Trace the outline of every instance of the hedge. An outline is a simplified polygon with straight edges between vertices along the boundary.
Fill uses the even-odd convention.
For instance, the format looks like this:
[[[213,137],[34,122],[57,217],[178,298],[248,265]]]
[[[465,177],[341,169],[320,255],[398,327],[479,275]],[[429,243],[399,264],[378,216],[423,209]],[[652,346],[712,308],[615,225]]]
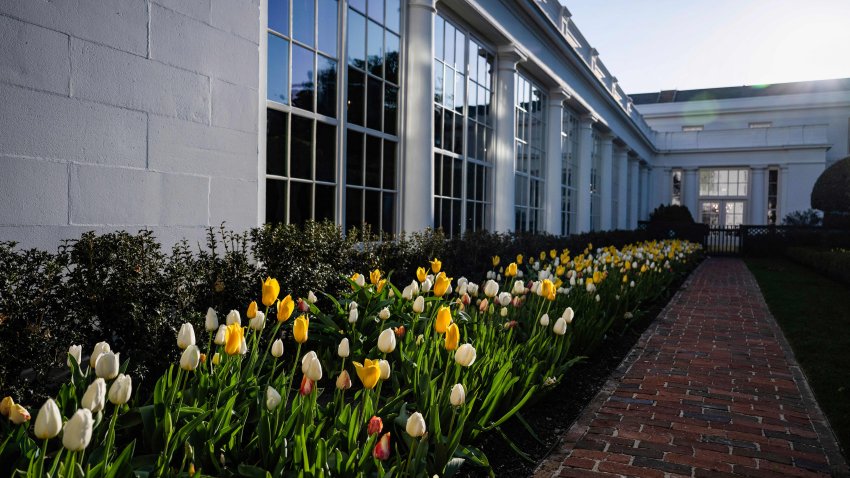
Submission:
[[[811,268],[824,275],[836,280],[844,283],[850,286],[850,250],[846,249],[821,249],[802,247],[791,247],[786,250],[786,255],[794,261]]]

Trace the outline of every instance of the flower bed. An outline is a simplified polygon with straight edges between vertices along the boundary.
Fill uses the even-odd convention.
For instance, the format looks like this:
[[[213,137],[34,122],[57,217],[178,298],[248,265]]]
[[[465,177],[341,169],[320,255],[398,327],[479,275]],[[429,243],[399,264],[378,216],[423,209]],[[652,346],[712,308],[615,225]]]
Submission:
[[[171,368],[160,377],[147,404],[130,402],[131,378],[123,373],[128,365],[106,343],[99,343],[85,367],[79,347],[68,351],[72,378],[37,414],[34,428],[27,427],[28,412],[8,398],[0,411],[11,418],[0,425],[0,465],[13,466],[23,474],[64,476],[166,476],[278,476],[295,471],[307,475],[350,476],[373,475],[452,476],[463,462],[488,467],[486,454],[470,445],[480,434],[497,431],[504,422],[558,383],[571,365],[594,349],[608,332],[626,327],[638,306],[659,296],[677,276],[690,270],[699,257],[699,246],[685,242],[665,241],[586,250],[577,255],[553,250],[512,262],[493,257],[493,269],[481,283],[449,278],[437,259],[417,270],[415,281],[398,287],[378,269],[367,276],[356,274],[349,279],[350,291],[335,296],[309,293],[303,298],[281,297],[278,280],[265,280],[259,307],[252,301],[243,315],[231,310],[219,325],[219,313],[210,308],[202,328],[186,323],[179,331]]]

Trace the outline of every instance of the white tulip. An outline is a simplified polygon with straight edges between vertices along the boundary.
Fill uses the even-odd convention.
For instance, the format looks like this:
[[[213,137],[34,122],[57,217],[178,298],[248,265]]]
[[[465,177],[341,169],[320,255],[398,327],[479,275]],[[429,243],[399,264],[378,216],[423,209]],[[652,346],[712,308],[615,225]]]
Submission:
[[[111,350],[109,344],[106,342],[100,342],[95,345],[94,349],[90,358],[90,367],[95,368],[98,359],[102,354]]]
[[[522,278],[524,276],[524,272],[522,270],[518,270],[517,272],[517,276],[515,277]]]
[[[132,391],[132,381],[130,376],[121,373],[115,380],[110,387],[108,394],[109,401],[115,405],[122,405],[127,403],[130,399]]]
[[[365,285],[365,276],[359,273],[355,279],[355,283],[360,287],[366,286]]]
[[[278,358],[282,356],[284,352],[284,347],[283,343],[281,339],[278,339],[273,342],[271,350],[271,354],[276,358]]]
[[[177,343],[179,348],[185,350],[189,345],[193,345],[196,343],[195,339],[195,335],[193,326],[189,323],[183,323],[178,333],[177,338]]]
[[[379,313],[378,315],[381,320],[386,320],[390,318],[390,312],[388,308],[384,307]]]
[[[248,350],[246,341],[244,337],[243,335],[243,337],[240,344],[240,354],[243,355],[247,354]]]
[[[473,364],[476,358],[476,350],[470,343],[466,343],[459,346],[455,353],[455,362],[462,366],[467,367]]]
[[[238,324],[241,325],[241,316],[238,310],[231,310],[226,317],[226,325]]]
[[[511,302],[512,298],[511,294],[508,292],[503,292],[498,295],[498,300],[500,304],[504,307],[506,307]]]
[[[381,352],[385,353],[392,353],[396,346],[396,339],[395,334],[391,328],[387,328],[379,335],[378,342],[378,347]]]
[[[463,385],[459,383],[456,383],[451,390],[450,401],[452,405],[457,407],[462,406],[465,402],[465,391]]]
[[[458,284],[458,295],[461,296],[468,293],[468,284],[464,283],[465,284]]]
[[[358,306],[357,302],[353,301],[352,300],[349,304],[349,310],[356,309]]]
[[[269,411],[273,411],[281,402],[281,396],[277,390],[268,385],[266,393],[266,406]]]
[[[600,302],[601,298],[599,294],[598,293],[595,297],[595,301],[598,302]]]
[[[467,292],[472,296],[477,296],[479,288],[478,284],[472,283],[470,282],[467,286]]]
[[[114,354],[111,352],[106,352],[100,355],[95,366],[96,376],[102,378],[110,380],[114,378],[118,375],[120,362],[119,357],[120,354]]]
[[[490,298],[495,297],[499,290],[499,286],[498,283],[491,279],[486,282],[484,286],[484,294]]]
[[[416,412],[409,416],[406,425],[406,431],[411,437],[416,438],[420,437],[424,435],[426,431],[426,425],[423,417],[420,412]]]
[[[502,307],[500,310],[500,316],[503,317],[507,317],[508,313],[508,311],[507,307]]]
[[[422,281],[421,290],[423,293],[427,293],[430,291],[433,284],[429,276],[423,283]]]
[[[78,367],[82,366],[81,362],[82,346],[80,345],[71,345],[68,350],[68,354],[76,360]],[[70,356],[67,361],[68,366],[71,367],[71,361]]]
[[[192,344],[187,347],[182,354],[180,360],[180,366],[182,370],[189,371],[194,371],[198,366],[200,359],[201,354],[199,349],[196,345]]]
[[[591,282],[588,281],[586,284],[586,291],[590,293],[594,292],[596,289],[595,285]]]
[[[415,296],[419,295],[420,291],[420,285],[416,280],[412,280],[411,284],[409,285],[412,287],[413,295]]]
[[[567,307],[564,311],[561,316],[565,321],[568,325],[569,324],[573,321],[574,315],[574,311],[571,307]]]
[[[571,287],[575,286],[576,284],[576,278],[575,274],[574,274],[570,276],[569,283]],[[570,271],[573,272],[575,271]]]
[[[444,294],[446,296],[447,296],[451,295],[453,291],[453,288],[450,282]]]
[[[423,296],[418,296],[414,302],[413,305],[413,312],[419,314],[423,312],[425,304]]]
[[[548,327],[549,323],[550,323],[550,319],[548,315],[549,314],[543,314],[541,317],[539,322],[541,326]]]
[[[413,299],[413,289],[411,285],[407,285],[403,290],[402,293],[402,298],[409,301]]]
[[[255,318],[249,320],[249,326],[252,330],[259,331],[263,330],[265,323],[265,316],[263,312],[257,310]]]
[[[315,304],[317,301],[318,300],[317,297],[312,290],[308,292],[307,301],[307,302],[311,304]]]
[[[349,342],[348,338],[343,338],[340,342],[338,346],[338,356],[342,358],[346,358],[350,355],[350,351]]]
[[[351,308],[349,311],[348,322],[352,324],[356,323],[359,317],[359,313],[357,308],[355,307],[356,308]]]
[[[382,380],[386,380],[390,378],[391,370],[389,362],[387,360],[379,359],[380,377]]]
[[[566,333],[567,323],[564,319],[565,318],[561,317],[556,322],[553,328],[553,332],[557,335],[563,336]]]
[[[209,333],[218,329],[219,325],[218,317],[216,311],[210,307],[207,311],[205,319],[205,328]]]
[[[311,356],[306,362],[302,362],[302,369],[306,366],[304,373],[309,379],[315,382],[319,381],[323,375],[323,370],[320,362],[314,351]]]
[[[36,437],[43,440],[53,438],[58,435],[62,427],[62,418],[58,407],[53,399],[47,399],[39,411],[35,423],[34,433]]]
[[[634,288],[635,287],[635,283],[636,282],[632,281],[630,283],[630,288]]]
[[[512,292],[515,295],[520,295],[524,293],[525,289],[523,281],[519,280],[516,280],[513,285]]]
[[[217,345],[224,345],[226,342],[227,327],[223,324],[219,326],[214,339],[214,343]]]
[[[88,445],[92,436],[93,420],[91,412],[87,409],[83,408],[78,410],[65,425],[62,441],[64,447],[71,451],[83,451]]]
[[[98,378],[89,385],[84,394],[81,401],[82,407],[87,409],[94,413],[101,411],[105,407],[106,393],[106,384],[103,378]]]

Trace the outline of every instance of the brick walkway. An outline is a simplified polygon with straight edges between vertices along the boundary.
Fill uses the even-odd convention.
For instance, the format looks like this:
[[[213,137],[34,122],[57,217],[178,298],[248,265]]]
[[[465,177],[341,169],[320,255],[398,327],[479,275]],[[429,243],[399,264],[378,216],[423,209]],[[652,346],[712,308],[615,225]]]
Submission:
[[[700,265],[598,394],[562,439],[559,446],[538,469],[534,477],[594,477],[637,476],[642,477],[813,476],[846,475],[847,466],[782,333],[767,308],[755,280],[741,260],[710,258]]]

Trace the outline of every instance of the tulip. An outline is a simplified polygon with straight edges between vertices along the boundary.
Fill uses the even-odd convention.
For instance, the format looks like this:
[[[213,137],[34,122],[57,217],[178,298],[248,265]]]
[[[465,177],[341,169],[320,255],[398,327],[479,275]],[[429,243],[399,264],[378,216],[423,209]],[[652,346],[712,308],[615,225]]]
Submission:
[[[294,302],[290,295],[288,295],[278,302],[276,318],[278,322],[284,322],[288,320],[291,316],[294,310],[295,306]]]
[[[441,297],[446,294],[451,284],[451,278],[448,278],[442,271],[435,277],[434,290],[434,295]]]
[[[278,298],[280,291],[280,286],[277,280],[267,277],[262,286],[262,302],[266,307],[270,307]]]
[[[389,458],[391,453],[390,437],[391,433],[387,431],[387,433],[383,435],[375,446],[373,453],[373,457],[379,460],[385,460]]]
[[[493,267],[497,267],[499,265],[500,261],[500,257],[497,255],[492,257],[492,265]]]
[[[513,295],[520,295],[525,293],[525,289],[524,284],[522,280],[516,280],[511,291]]]
[[[300,344],[306,343],[308,337],[309,319],[305,314],[296,318],[293,327],[293,334],[296,341]]]
[[[357,308],[355,307],[349,310],[348,322],[352,324],[356,323],[359,317],[359,313]]]
[[[214,343],[217,345],[224,345],[226,342],[227,326],[223,324],[220,324],[214,338]]]
[[[422,437],[426,431],[426,425],[423,417],[420,412],[416,412],[410,415],[406,423],[406,431],[408,435],[414,438]]]
[[[304,299],[300,298],[299,298],[296,305],[298,310],[305,313],[309,311],[309,304]]]
[[[359,273],[355,273],[351,278],[355,283],[357,286],[361,287],[365,286],[365,278],[361,275]]]
[[[226,325],[230,326],[234,324],[241,325],[241,318],[240,313],[236,310],[231,310],[226,317]]]
[[[381,273],[379,269],[376,269],[370,273],[370,280],[371,284],[376,285],[378,284],[381,279]]]
[[[428,293],[431,289],[433,285],[433,283],[431,277],[429,276],[422,282],[421,287],[421,291],[424,293]]]
[[[556,322],[553,328],[553,332],[557,335],[563,336],[566,332],[567,324],[566,320],[562,317],[556,321]]]
[[[303,376],[301,385],[299,389],[299,393],[303,396],[309,395],[313,390],[314,386],[314,382],[306,376]]]
[[[465,391],[463,385],[459,383],[456,383],[451,390],[450,399],[451,404],[456,407],[462,406],[465,402]]]
[[[459,337],[459,329],[457,325],[453,323],[448,326],[446,331],[445,340],[445,346],[446,350],[451,351],[458,349]]]
[[[544,327],[548,327],[549,323],[550,323],[550,319],[548,315],[549,314],[543,314],[540,319],[540,325]]]
[[[598,302],[600,302],[601,298],[599,294],[598,293],[595,297],[595,301]]]
[[[0,414],[7,417],[10,415],[11,409],[14,405],[14,400],[9,396],[5,396],[0,403]]]
[[[254,318],[249,320],[249,326],[252,330],[259,331],[263,330],[265,323],[265,316],[263,312],[257,311]]]
[[[187,347],[182,354],[180,360],[180,366],[182,370],[189,371],[194,371],[197,367],[199,363],[200,359],[200,351],[198,347],[194,344]]]
[[[383,426],[382,419],[377,416],[372,416],[368,424],[367,429],[367,433],[369,436],[381,433]]]
[[[385,306],[379,313],[378,315],[381,320],[385,320],[389,319],[391,314],[389,309]]]
[[[87,409],[83,408],[76,411],[69,421],[64,425],[62,441],[64,447],[73,452],[77,452],[85,450],[91,440],[93,424],[94,424],[91,412]]]
[[[68,358],[67,363],[70,368],[71,365],[71,357],[73,357],[79,367],[81,364],[82,345],[71,345],[69,348],[68,353],[70,357]]]
[[[88,409],[94,414],[104,409],[106,398],[106,384],[103,378],[98,378],[88,386],[82,398],[82,407]]]
[[[201,364],[206,363],[207,359],[207,355],[205,353],[201,353],[199,359]]]
[[[349,356],[350,352],[349,342],[348,338],[343,338],[340,342],[338,346],[338,356],[342,358],[346,358]]]
[[[572,308],[571,307],[567,307],[562,314],[562,317],[568,325],[569,324],[573,321],[574,316],[574,312]]]
[[[90,365],[92,369],[96,367],[97,360],[100,356],[102,354],[111,350],[109,344],[106,342],[100,342],[95,345],[94,349],[90,358]]]
[[[315,352],[310,350],[302,359],[302,371],[308,378],[314,382],[318,381],[323,377],[323,372],[321,364]]]
[[[421,267],[419,267],[416,272],[417,278],[420,283],[424,282],[426,280],[427,274],[425,268]]]
[[[471,302],[471,298],[469,294],[467,293],[465,293],[461,295],[461,303],[465,306],[469,305]]]
[[[430,260],[431,268],[432,272],[435,274],[439,273],[441,269],[442,265],[441,261],[440,261],[436,258],[434,258],[431,262]]]
[[[504,275],[507,277],[513,277],[517,275],[517,263],[513,262],[509,264],[505,270]]]
[[[247,309],[246,314],[246,318],[251,319],[255,318],[257,314],[258,310],[258,309],[256,301],[251,301]]]
[[[403,337],[405,335],[406,331],[405,327],[402,324],[401,326],[393,328],[393,331],[396,337],[399,338]]]
[[[352,382],[350,376],[346,370],[342,370],[337,379],[336,380],[336,388],[340,390],[346,390],[352,387]]]
[[[381,369],[378,360],[365,359],[363,365],[357,362],[353,362],[357,374],[365,389],[371,389],[375,387],[381,376]]]
[[[520,265],[523,264],[523,256],[522,254],[518,254],[516,257],[516,263]]]
[[[284,352],[284,347],[283,343],[281,339],[278,339],[273,342],[271,350],[271,354],[276,358],[280,358]]]
[[[412,309],[414,313],[421,314],[424,310],[425,304],[424,297],[422,296],[418,296],[415,300],[413,304]]]
[[[509,311],[508,310],[506,307],[502,307],[500,310],[500,316],[504,318],[505,317],[507,317]]]
[[[279,392],[272,387],[268,385],[266,392],[266,406],[267,410],[272,411],[280,404],[281,400],[281,396]]]
[[[556,289],[552,281],[548,279],[542,281],[539,294],[546,299],[550,301],[554,301],[556,296]]]
[[[219,326],[218,317],[216,311],[210,307],[207,311],[205,319],[205,329],[210,332],[217,330]]]
[[[456,363],[464,367],[468,367],[473,364],[476,358],[476,350],[471,344],[467,343],[460,346],[455,353],[455,359]]]
[[[248,351],[246,339],[245,339],[244,335],[243,335],[240,342],[239,352],[241,355],[245,355]]]
[[[442,306],[439,310],[436,318],[434,327],[436,332],[440,334],[444,334],[452,321],[452,318],[450,308],[446,306]]]
[[[393,352],[396,346],[396,337],[391,328],[387,328],[379,335],[378,342],[378,347],[380,351],[386,354]]]
[[[489,305],[489,303],[487,299],[485,297],[479,304],[479,312],[481,312],[482,313],[486,311]]]
[[[411,285],[407,285],[402,291],[402,298],[409,301],[409,300],[413,300],[413,288]]]
[[[104,378],[110,380],[114,378],[118,375],[120,362],[119,357],[120,354],[113,354],[111,351],[101,354],[96,363],[95,370],[97,377]]]
[[[30,420],[31,416],[29,412],[22,405],[18,404],[14,404],[10,409],[9,418],[15,425],[19,425],[24,423]]]
[[[240,353],[244,335],[244,331],[239,323],[234,323],[227,326],[225,337],[225,352],[229,355],[235,355]]]
[[[487,297],[492,298],[496,296],[499,290],[499,286],[497,282],[491,279],[486,282],[484,288],[484,292]]]
[[[311,304],[315,304],[317,301],[318,300],[317,297],[312,290],[308,292],[307,302]]]
[[[53,438],[58,435],[62,427],[62,418],[58,407],[54,400],[49,398],[45,402],[39,411],[36,419],[34,433],[36,437],[43,440]]]
[[[115,405],[122,405],[127,403],[130,399],[132,391],[132,381],[130,376],[121,373],[110,386],[108,394],[109,401]]]
[[[503,307],[509,305],[512,299],[511,293],[507,292],[503,292],[498,295],[498,300],[499,302]]]
[[[380,379],[385,380],[389,379],[391,375],[391,368],[389,363],[387,360],[379,359],[378,363],[380,371]]]
[[[212,360],[212,364],[218,366],[220,363],[221,358],[220,353],[216,352],[213,356]]]

